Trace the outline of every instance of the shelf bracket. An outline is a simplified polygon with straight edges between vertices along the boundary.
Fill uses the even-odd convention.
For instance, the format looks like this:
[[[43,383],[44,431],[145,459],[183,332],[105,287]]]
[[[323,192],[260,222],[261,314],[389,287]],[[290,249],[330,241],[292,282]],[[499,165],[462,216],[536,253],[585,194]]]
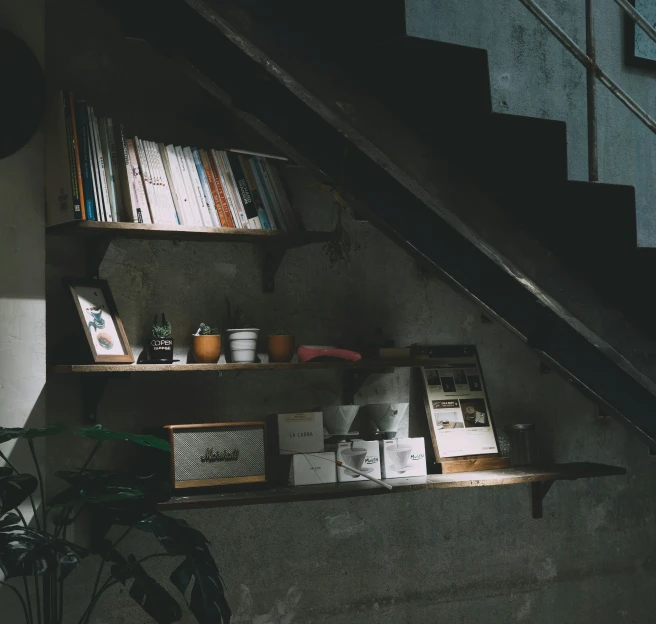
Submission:
[[[541,519],[543,516],[543,501],[550,489],[554,483],[554,481],[544,481],[540,482],[533,482],[531,485],[532,507],[532,515],[534,519]]]
[[[285,256],[287,250],[286,247],[269,245],[263,248],[262,261],[262,267],[263,289],[264,293],[270,293],[274,292],[275,286],[275,276],[280,265]]]
[[[100,267],[111,241],[110,237],[92,237],[86,241],[86,268],[88,277],[99,278],[99,271]]]
[[[82,415],[84,422],[95,425],[98,421],[98,408],[110,377],[117,378],[129,378],[130,373],[94,373],[81,375],[80,379],[82,403]]]

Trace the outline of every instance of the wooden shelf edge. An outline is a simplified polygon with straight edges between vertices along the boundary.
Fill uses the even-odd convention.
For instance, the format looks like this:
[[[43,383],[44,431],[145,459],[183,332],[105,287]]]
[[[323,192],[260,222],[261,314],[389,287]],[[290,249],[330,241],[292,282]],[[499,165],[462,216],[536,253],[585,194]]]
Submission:
[[[91,221],[72,221],[47,227],[46,234],[53,236],[72,236],[105,238],[111,240],[120,238],[154,240],[179,240],[221,242],[241,242],[282,245],[288,247],[292,247],[329,241],[334,237],[334,232],[311,231],[295,233],[278,231],[186,226],[166,224],[110,223]]]
[[[380,495],[465,487],[481,487],[538,483],[625,475],[626,468],[592,463],[569,463],[542,469],[538,468],[516,468],[465,473],[432,475],[423,477],[392,479],[388,481],[394,488],[390,491],[370,481],[363,482],[302,486],[282,486],[243,491],[230,491],[174,497],[158,506],[161,510],[194,509],[262,504],[325,500],[361,496]]]
[[[433,365],[433,360],[414,359],[416,360],[394,360],[347,362],[312,362],[272,363],[268,362],[254,363],[228,363],[206,364],[185,363],[161,364],[95,364],[73,365],[54,365],[49,368],[49,372],[60,374],[113,373],[152,372],[197,372],[238,370],[247,371],[282,370],[364,370],[383,373],[390,372],[395,368],[406,368]]]

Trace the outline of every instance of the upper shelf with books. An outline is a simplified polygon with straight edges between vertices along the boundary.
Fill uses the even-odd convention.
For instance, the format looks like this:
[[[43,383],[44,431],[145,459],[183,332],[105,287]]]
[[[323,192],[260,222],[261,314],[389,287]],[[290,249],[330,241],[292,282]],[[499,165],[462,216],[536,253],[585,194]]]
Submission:
[[[287,248],[330,241],[335,235],[331,232],[284,232],[277,230],[260,230],[187,226],[167,224],[115,223],[80,220],[68,222],[48,227],[47,234],[55,236],[76,236],[111,240],[123,238],[149,240],[178,240],[212,242],[240,242],[281,246]]]

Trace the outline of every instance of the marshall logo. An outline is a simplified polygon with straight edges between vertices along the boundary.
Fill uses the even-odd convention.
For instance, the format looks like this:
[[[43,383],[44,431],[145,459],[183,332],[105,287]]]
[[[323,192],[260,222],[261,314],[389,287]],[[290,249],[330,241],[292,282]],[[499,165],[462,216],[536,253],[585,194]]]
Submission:
[[[209,462],[232,461],[237,461],[239,456],[239,449],[234,449],[233,451],[221,450],[223,451],[218,451],[208,446],[204,455],[199,459],[204,463]]]

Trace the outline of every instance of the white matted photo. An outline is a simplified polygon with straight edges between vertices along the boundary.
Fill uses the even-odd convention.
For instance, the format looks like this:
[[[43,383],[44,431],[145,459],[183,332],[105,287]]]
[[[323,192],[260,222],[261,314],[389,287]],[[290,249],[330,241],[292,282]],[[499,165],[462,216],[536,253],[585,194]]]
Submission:
[[[108,285],[106,281],[98,280],[70,280],[69,285],[74,301],[84,327],[84,331],[95,362],[133,362],[134,358]]]

